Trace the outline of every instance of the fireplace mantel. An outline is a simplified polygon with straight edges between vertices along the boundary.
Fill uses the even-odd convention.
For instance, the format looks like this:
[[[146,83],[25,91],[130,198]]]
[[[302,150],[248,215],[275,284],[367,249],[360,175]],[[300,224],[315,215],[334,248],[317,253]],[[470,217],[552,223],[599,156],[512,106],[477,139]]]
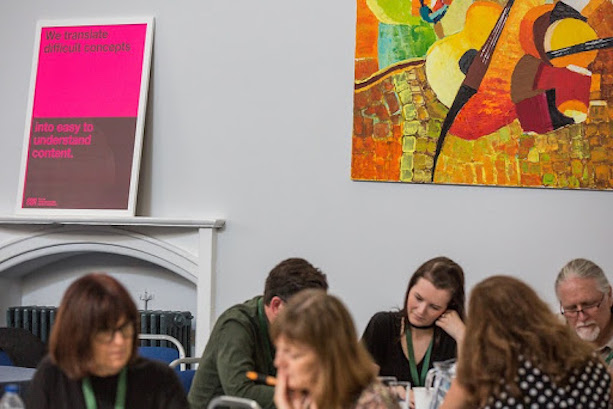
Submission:
[[[201,354],[208,338],[214,316],[214,293],[216,238],[217,232],[224,228],[225,220],[218,219],[208,220],[157,218],[151,217],[106,218],[74,217],[0,216],[0,229],[4,235],[0,240],[0,273],[43,257],[59,257],[63,254],[79,252],[101,252],[122,255],[136,258],[161,266],[187,279],[195,284],[197,297],[196,326],[196,356]]]
[[[56,217],[6,216],[0,216],[0,225],[72,225],[95,226],[132,226],[155,227],[171,227],[194,228],[199,228],[222,229],[225,225],[225,220],[216,219],[212,220],[201,220],[175,219],[148,217],[114,218],[70,217],[72,218],[65,217],[61,218]]]

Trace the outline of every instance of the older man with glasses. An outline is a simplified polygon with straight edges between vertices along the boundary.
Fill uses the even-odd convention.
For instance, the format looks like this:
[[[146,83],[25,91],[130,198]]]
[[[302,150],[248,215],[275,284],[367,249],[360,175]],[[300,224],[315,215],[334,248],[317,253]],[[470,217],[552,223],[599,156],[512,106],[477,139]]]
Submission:
[[[558,274],[555,284],[555,289],[560,305],[560,311],[570,326],[575,329],[580,338],[593,344],[601,357],[612,371],[613,367],[613,318],[612,314],[613,300],[611,286],[602,269],[592,261],[580,258],[572,260],[566,264]]]

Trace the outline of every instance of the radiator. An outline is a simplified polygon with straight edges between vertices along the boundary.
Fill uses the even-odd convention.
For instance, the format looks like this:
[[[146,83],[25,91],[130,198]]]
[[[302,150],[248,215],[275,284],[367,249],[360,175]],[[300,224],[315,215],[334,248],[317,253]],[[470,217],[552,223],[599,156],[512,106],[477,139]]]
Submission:
[[[189,311],[139,311],[140,317],[140,332],[148,334],[163,334],[175,337],[183,345],[188,356],[191,355],[192,322],[193,316]],[[18,307],[9,307],[7,311],[7,326],[27,329],[40,338],[43,342],[47,343],[57,310],[56,307],[34,306],[20,306]],[[167,346],[172,347],[171,343],[167,341],[159,341],[141,340],[141,346]]]
[[[7,326],[15,328],[23,328],[28,330],[41,339],[45,344],[48,341],[52,325],[55,319],[57,309],[56,307],[34,306],[20,306],[18,307],[9,307],[7,311]]]
[[[139,311],[140,315],[140,332],[147,334],[162,334],[169,335],[176,338],[183,346],[188,356],[191,356],[191,349],[192,321],[193,317],[191,313],[187,311],[149,311]],[[172,343],[165,341],[141,340],[141,346],[158,346],[173,347]]]

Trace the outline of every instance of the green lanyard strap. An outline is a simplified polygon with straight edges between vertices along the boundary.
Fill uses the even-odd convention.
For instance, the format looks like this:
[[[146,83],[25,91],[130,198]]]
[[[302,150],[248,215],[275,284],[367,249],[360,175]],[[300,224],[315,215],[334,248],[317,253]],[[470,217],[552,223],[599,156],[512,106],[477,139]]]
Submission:
[[[417,364],[415,359],[415,355],[413,345],[410,327],[408,324],[405,333],[409,358],[409,364],[413,386],[425,386],[425,381],[426,377],[429,367],[431,354],[433,346],[434,334],[432,338],[429,345],[423,360],[422,368],[421,372],[421,376],[418,377]]]
[[[119,375],[117,387],[115,404],[114,409],[125,409],[125,400],[127,384],[127,371],[125,367],[121,371]],[[95,396],[91,382],[90,377],[85,377],[82,382],[82,389],[86,404],[87,409],[96,409],[97,407]]]
[[[612,359],[613,361],[613,350],[612,350],[605,359],[606,364],[608,365],[611,361]]]
[[[260,332],[263,339],[266,355],[265,357],[267,362],[266,362],[269,373],[273,373],[274,368],[273,363],[273,356],[272,349],[270,343],[268,331],[268,327],[267,320],[264,313],[263,298],[258,299],[258,315],[260,323]]]

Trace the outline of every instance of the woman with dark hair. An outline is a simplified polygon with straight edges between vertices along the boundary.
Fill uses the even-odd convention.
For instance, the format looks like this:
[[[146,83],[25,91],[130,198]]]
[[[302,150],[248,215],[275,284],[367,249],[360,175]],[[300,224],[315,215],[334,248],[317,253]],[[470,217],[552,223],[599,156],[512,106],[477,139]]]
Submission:
[[[275,388],[274,401],[277,409],[398,409],[398,405],[390,395],[389,390],[376,380],[376,369],[366,350],[359,342],[351,316],[342,303],[336,297],[326,294],[324,290],[309,289],[301,292],[291,298],[272,324],[271,335],[276,346],[275,365],[277,369],[277,384]]]
[[[393,376],[402,381],[410,381],[413,386],[424,386],[426,374],[434,362],[457,358],[457,347],[461,342],[464,335],[465,296],[464,287],[464,274],[462,268],[456,263],[447,257],[436,257],[422,264],[411,277],[405,294],[403,307],[400,311],[380,312],[372,317],[362,337],[363,342],[379,367],[379,376]]]
[[[188,408],[186,397],[178,378],[172,369],[161,363],[142,358],[137,355],[138,325],[138,314],[135,304],[125,288],[116,280],[109,275],[96,273],[86,275],[72,283],[66,291],[60,305],[50,338],[49,355],[41,362],[33,379],[28,388],[27,405],[28,409],[91,409],[100,408],[179,409]]]
[[[495,408],[603,408],[609,408],[611,391],[611,378],[602,360],[594,355],[593,346],[579,339],[575,331],[559,319],[528,285],[517,279],[505,276],[493,276],[476,285],[471,293],[466,331],[462,353],[458,359],[457,376],[445,398],[441,409]]]

